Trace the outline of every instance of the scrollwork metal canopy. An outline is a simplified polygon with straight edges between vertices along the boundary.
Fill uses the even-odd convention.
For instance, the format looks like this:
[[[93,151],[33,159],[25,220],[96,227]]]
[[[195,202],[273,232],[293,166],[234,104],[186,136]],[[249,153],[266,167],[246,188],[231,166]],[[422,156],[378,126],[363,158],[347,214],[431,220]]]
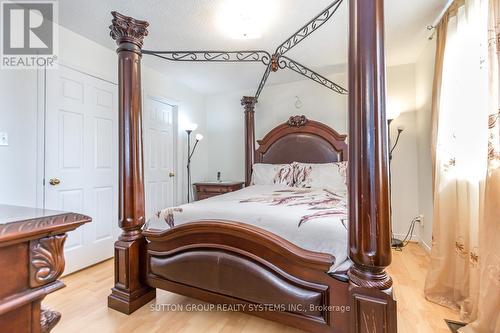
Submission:
[[[348,90],[294,60],[283,55],[293,48],[310,35],[329,20],[337,10],[344,0],[335,0],[333,3],[307,23],[285,41],[277,47],[273,55],[266,51],[260,50],[236,51],[216,51],[212,50],[198,51],[161,51],[143,50],[142,54],[152,55],[170,61],[197,62],[219,62],[224,63],[247,62],[256,62],[266,65],[266,69],[262,77],[255,95],[256,101],[260,95],[271,72],[275,72],[279,69],[283,69],[287,68],[328,88],[339,94],[348,94]]]
[[[191,62],[195,61],[212,62],[261,62],[266,65],[270,63],[271,56],[268,52],[259,50],[253,51],[155,51],[143,50],[142,53],[156,56],[167,60],[176,61],[184,61]]]

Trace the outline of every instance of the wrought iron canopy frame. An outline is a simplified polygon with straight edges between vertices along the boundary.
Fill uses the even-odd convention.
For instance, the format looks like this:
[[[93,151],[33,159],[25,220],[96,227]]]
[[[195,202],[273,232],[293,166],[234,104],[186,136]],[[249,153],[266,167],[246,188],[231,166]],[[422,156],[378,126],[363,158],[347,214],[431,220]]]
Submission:
[[[192,62],[206,62],[235,63],[239,62],[248,63],[253,62],[265,64],[266,68],[262,77],[255,95],[257,101],[261,93],[271,72],[275,72],[281,69],[287,68],[330,89],[339,94],[346,94],[349,92],[340,85],[333,82],[322,75],[286,56],[283,55],[289,51],[318,29],[330,19],[340,6],[343,0],[336,0],[319,14],[308,22],[281,44],[276,49],[273,55],[264,50],[226,51],[207,50],[201,51],[164,51],[142,50],[142,54],[152,55],[169,61]]]

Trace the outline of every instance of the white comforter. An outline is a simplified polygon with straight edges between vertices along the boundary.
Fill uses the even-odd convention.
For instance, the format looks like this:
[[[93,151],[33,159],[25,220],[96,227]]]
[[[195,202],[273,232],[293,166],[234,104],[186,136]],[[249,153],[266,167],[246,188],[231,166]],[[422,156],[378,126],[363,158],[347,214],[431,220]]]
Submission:
[[[224,220],[241,222],[253,225],[271,232],[283,238],[304,249],[331,254],[336,258],[334,265],[330,268],[330,272],[348,269],[350,263],[347,257],[347,201],[345,189],[337,190],[322,189],[318,188],[308,189],[289,187],[282,185],[253,185],[238,191],[195,202],[177,207],[169,208],[157,213],[155,217],[149,220],[144,228],[152,230],[163,230],[173,226],[199,220]]]

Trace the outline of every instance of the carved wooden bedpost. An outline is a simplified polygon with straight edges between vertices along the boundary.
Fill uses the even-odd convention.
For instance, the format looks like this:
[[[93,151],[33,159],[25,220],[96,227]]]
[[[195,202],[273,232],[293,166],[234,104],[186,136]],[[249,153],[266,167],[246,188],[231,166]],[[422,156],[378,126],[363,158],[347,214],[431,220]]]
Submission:
[[[383,0],[350,0],[349,79],[349,217],[350,224],[349,233],[349,255],[354,264],[349,271],[351,300],[352,332],[396,332],[396,311],[388,311],[396,305],[392,295],[392,281],[384,269],[391,263],[390,199],[389,195],[388,172],[387,122],[385,112],[385,73]]]
[[[118,46],[117,51],[119,62],[118,68],[119,74],[118,82],[119,92],[119,225],[123,232],[115,244],[115,285],[108,299],[108,306],[128,315],[155,297],[155,290],[145,284],[143,274],[147,270],[142,266],[146,262],[145,258],[146,242],[141,229],[145,221],[145,204],[143,178],[143,169],[141,97],[141,50],[144,38],[147,34],[148,23],[124,16],[116,12],[112,12],[113,17],[110,35],[116,42]]]
[[[255,122],[254,118],[255,112],[255,105],[257,102],[256,97],[244,96],[241,101],[241,103],[244,107],[245,119],[245,185],[249,186],[251,182],[252,168],[254,163],[255,155]]]

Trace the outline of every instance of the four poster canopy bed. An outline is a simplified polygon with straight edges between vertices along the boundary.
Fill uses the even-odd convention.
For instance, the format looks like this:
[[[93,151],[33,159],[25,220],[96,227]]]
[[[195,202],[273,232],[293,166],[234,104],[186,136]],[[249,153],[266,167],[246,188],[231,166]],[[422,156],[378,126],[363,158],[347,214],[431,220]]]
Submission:
[[[391,263],[387,140],[385,112],[385,74],[383,28],[383,0],[350,0],[349,75],[349,141],[327,125],[299,116],[293,116],[286,122],[274,128],[255,146],[254,107],[270,73],[279,69],[289,68],[340,94],[346,94],[347,90],[283,55],[331,18],[342,1],[337,0],[278,47],[273,55],[263,51],[195,51],[179,52],[141,50],[148,23],[113,12],[111,35],[117,42],[119,63],[120,185],[119,198],[121,235],[115,244],[115,285],[108,299],[108,306],[128,315],[153,299],[158,288],[217,304],[239,305],[239,310],[312,332],[396,332],[396,303],[392,290],[392,280],[384,270]],[[267,67],[255,96],[242,98],[245,120],[246,189],[178,207],[167,208],[145,222],[141,111],[141,58],[144,53],[175,61],[261,62]],[[309,171],[324,166],[335,166],[344,177],[334,190],[320,180],[313,185],[296,187]],[[277,172],[271,184],[259,183],[257,172],[270,168]]]

